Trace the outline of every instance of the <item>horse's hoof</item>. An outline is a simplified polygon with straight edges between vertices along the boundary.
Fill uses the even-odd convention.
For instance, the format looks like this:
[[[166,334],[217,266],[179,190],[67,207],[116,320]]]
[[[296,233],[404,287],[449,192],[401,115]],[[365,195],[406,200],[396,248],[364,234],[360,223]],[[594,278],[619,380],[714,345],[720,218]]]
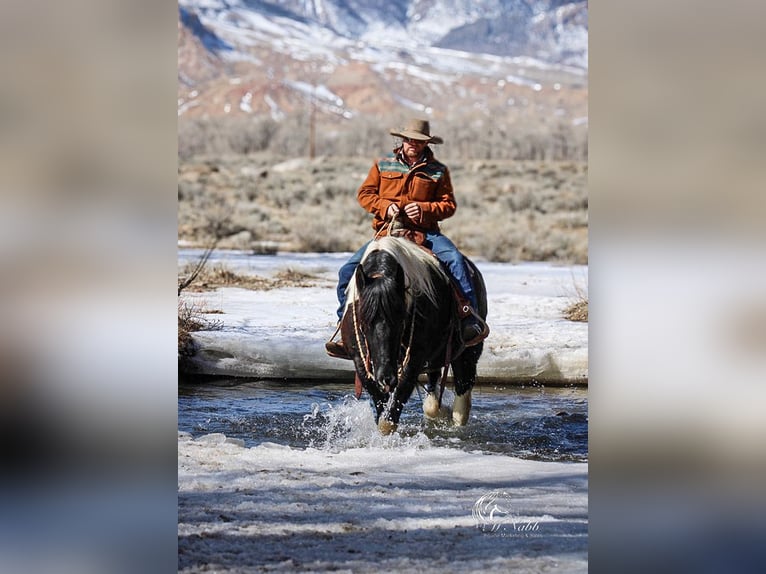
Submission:
[[[467,424],[469,418],[471,407],[471,392],[469,391],[461,396],[456,396],[454,400],[452,416],[454,424],[458,426],[463,426]]]
[[[439,407],[437,395],[434,393],[429,393],[424,400],[423,405],[423,409],[425,417],[430,420],[435,420],[448,421],[452,415],[451,405],[447,402],[443,400],[442,405]]]
[[[395,432],[397,428],[396,424],[390,421],[381,418],[378,424],[378,428],[382,435],[387,436]]]
[[[428,393],[425,398],[423,402],[423,409],[424,415],[428,418],[433,419],[438,418],[439,412],[439,408],[438,399],[435,393]]]

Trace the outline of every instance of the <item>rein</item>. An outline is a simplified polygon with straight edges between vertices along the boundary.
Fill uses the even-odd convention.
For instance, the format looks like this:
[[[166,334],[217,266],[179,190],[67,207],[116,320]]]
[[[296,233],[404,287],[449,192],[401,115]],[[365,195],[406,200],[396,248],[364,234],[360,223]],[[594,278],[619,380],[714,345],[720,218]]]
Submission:
[[[369,347],[359,325],[357,314],[357,306],[358,300],[352,301],[352,316],[354,328],[354,333],[358,349],[363,355],[364,359],[363,361],[365,369],[365,375],[370,380],[374,380],[374,377],[371,371],[371,361]],[[364,353],[362,353],[363,345],[365,350]]]
[[[410,358],[412,344],[414,336],[415,328],[415,316],[416,318],[414,298],[413,299],[408,313],[411,317],[409,338],[406,346],[405,355],[400,368],[398,372],[398,376],[400,379],[409,362]]]
[[[440,409],[442,404],[442,400],[446,382],[446,380],[452,357],[451,358],[452,346],[452,339],[455,329],[453,320],[450,320],[449,333],[445,354],[445,362],[440,382],[440,387],[438,401],[438,408]]]
[[[383,234],[387,229],[391,227],[393,223],[393,219],[389,219],[391,220],[386,220],[386,221],[379,231],[378,230],[374,237],[372,241],[376,240],[383,235]]]

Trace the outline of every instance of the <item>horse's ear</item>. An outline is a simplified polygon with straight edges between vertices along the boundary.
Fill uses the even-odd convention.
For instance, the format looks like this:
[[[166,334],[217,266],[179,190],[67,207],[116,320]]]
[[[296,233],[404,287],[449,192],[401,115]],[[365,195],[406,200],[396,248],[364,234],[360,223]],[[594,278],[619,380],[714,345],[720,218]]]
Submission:
[[[360,264],[356,270],[355,275],[355,279],[357,291],[361,292],[366,285],[365,276]]]

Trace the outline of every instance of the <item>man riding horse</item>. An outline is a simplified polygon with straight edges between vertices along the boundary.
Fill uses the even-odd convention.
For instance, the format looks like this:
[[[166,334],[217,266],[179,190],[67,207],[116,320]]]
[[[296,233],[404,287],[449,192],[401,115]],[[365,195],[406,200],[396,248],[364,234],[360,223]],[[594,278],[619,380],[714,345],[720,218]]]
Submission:
[[[450,239],[441,233],[438,222],[452,216],[457,208],[448,167],[436,160],[428,144],[442,144],[442,138],[431,135],[429,121],[414,118],[401,130],[391,129],[390,134],[401,138],[401,144],[386,156],[375,162],[357,193],[357,199],[363,208],[374,215],[372,224],[378,236],[387,234],[389,222],[395,219],[403,222],[409,236],[431,251],[446,268],[453,279],[461,317],[460,334],[465,347],[476,345],[489,335],[489,328],[476,311],[478,307],[476,295],[464,257]],[[340,269],[337,290],[339,305],[337,312],[340,322],[345,309],[347,287],[370,242],[366,242]],[[329,356],[347,359],[351,358],[344,341],[330,341],[325,344]]]

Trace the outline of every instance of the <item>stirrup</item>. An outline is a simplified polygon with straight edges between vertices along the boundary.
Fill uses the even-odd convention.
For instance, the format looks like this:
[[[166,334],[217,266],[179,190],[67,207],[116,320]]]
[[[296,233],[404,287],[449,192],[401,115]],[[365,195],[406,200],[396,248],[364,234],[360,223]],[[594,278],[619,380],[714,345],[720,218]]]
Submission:
[[[473,309],[470,309],[470,313],[461,321],[460,328],[460,335],[465,347],[471,347],[476,345],[486,339],[490,332],[489,326],[487,324]],[[464,329],[462,322],[469,317],[472,318],[474,322]],[[466,337],[466,331],[470,328],[471,331],[470,336]]]

